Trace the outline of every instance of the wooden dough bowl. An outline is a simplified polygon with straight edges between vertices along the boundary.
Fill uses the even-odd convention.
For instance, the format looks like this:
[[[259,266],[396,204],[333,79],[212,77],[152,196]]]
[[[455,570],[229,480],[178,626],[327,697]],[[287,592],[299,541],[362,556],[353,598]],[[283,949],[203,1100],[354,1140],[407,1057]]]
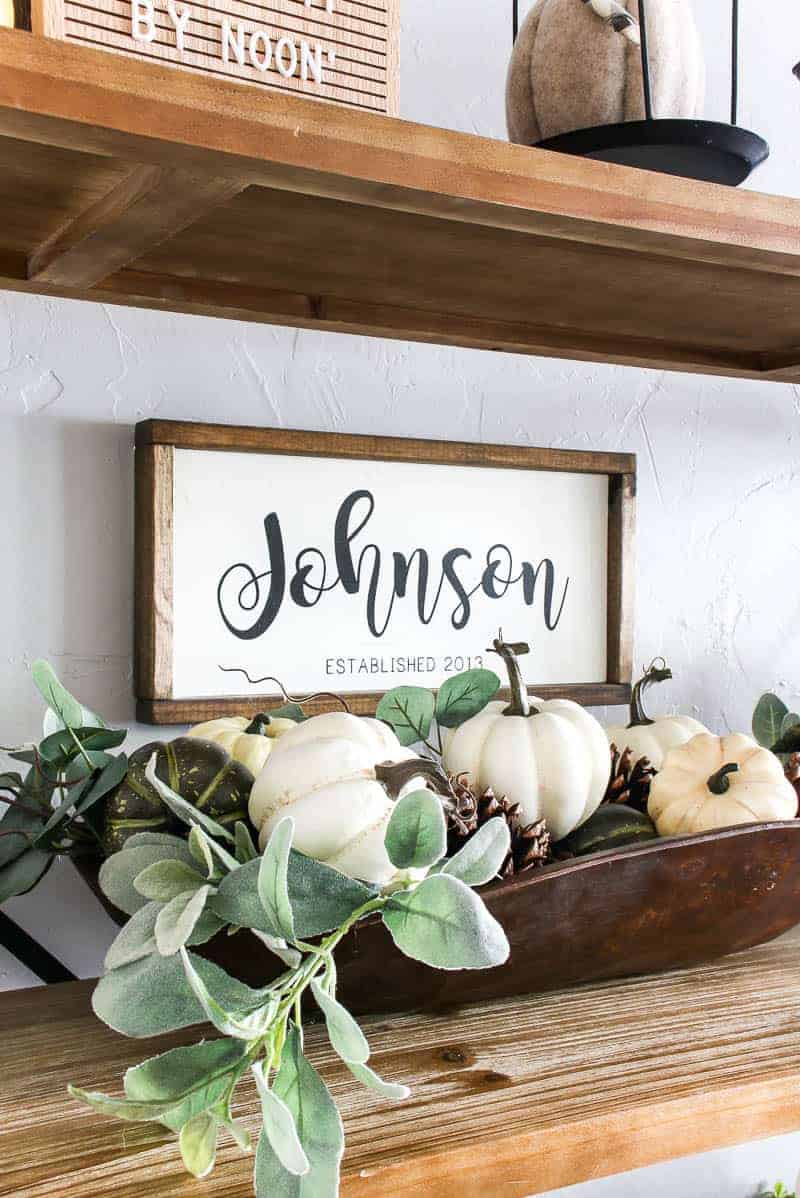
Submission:
[[[420,1009],[439,1010],[469,1002],[485,1001],[562,988],[580,983],[693,966],[771,940],[800,922],[800,820],[738,827],[702,835],[657,840],[555,864],[483,888],[486,905],[505,928],[512,950],[507,965],[487,971],[442,972],[408,959],[397,950],[379,918],[372,917],[357,928],[336,951],[341,1000],[355,1013],[379,1013]],[[244,931],[232,937],[222,933],[197,951],[250,985],[263,986],[283,968],[255,937]],[[83,859],[78,869],[118,923],[126,918],[104,900],[97,883],[99,862]]]

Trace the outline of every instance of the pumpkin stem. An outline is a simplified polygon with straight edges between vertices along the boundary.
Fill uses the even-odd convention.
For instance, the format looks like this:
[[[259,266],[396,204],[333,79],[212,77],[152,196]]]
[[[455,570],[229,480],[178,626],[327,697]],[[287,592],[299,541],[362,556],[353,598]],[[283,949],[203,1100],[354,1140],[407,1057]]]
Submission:
[[[656,657],[646,669],[643,676],[634,684],[630,706],[630,717],[629,728],[652,725],[654,721],[647,715],[643,704],[644,692],[653,683],[670,680],[673,676],[663,657]]]
[[[531,649],[527,643],[506,643],[503,639],[502,628],[488,651],[495,653],[502,657],[508,673],[511,696],[511,703],[503,712],[503,716],[517,716],[528,717],[539,713],[530,704],[527,688],[523,680],[518,660],[518,656],[529,653]]]
[[[730,780],[729,775],[739,772],[739,765],[735,763],[729,763],[722,766],[722,768],[710,777],[707,782],[708,789],[715,795],[722,795],[729,791],[730,785]]]
[[[396,800],[404,786],[416,777],[424,776],[432,785],[432,789],[441,796],[452,797],[452,790],[446,774],[438,764],[430,759],[422,757],[396,762],[386,762],[375,765],[375,777],[386,789],[390,797]]]
[[[266,735],[266,730],[271,721],[271,717],[265,713],[258,713],[244,731],[245,735]]]

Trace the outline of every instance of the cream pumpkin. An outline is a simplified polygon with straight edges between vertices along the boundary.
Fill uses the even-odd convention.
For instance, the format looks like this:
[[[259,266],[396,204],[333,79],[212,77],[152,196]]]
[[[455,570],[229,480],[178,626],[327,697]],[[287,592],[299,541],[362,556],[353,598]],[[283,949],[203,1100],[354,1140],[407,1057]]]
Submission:
[[[709,732],[704,725],[692,717],[681,715],[662,716],[652,720],[646,713],[644,707],[644,693],[650,685],[673,678],[672,673],[662,658],[657,658],[647,669],[642,678],[638,680],[633,689],[629,715],[630,721],[627,726],[611,726],[606,729],[607,740],[621,752],[629,748],[635,760],[645,756],[656,771],[661,770],[666,752],[684,744],[698,734]]]
[[[786,778],[778,758],[747,735],[735,734],[721,738],[704,732],[667,754],[661,770],[651,782],[647,811],[661,836],[696,834],[735,825],[794,819],[799,801],[793,786]]]
[[[255,777],[261,772],[278,737],[296,727],[296,722],[282,717],[272,718],[266,715],[260,715],[251,720],[247,717],[224,717],[202,723],[190,729],[188,736],[213,742],[221,746],[236,760],[246,766]]]
[[[294,845],[298,850],[360,880],[385,886],[398,874],[385,852],[384,837],[396,798],[425,786],[424,773],[430,765],[402,746],[392,730],[377,719],[361,718],[341,711],[321,714],[297,725],[280,737],[252,789],[249,805],[250,820],[259,831],[262,851],[277,823],[288,814],[295,820]],[[410,763],[405,770],[400,769],[401,782],[392,789],[386,778],[393,772],[379,768],[387,763]],[[413,771],[419,761],[419,774]]]
[[[489,787],[520,807],[524,824],[545,817],[554,840],[562,839],[591,816],[603,799],[609,779],[609,748],[601,725],[580,704],[564,699],[545,701],[528,697],[515,654],[527,650],[527,646],[509,645],[498,639],[493,647],[505,660],[510,679],[513,702],[492,701],[479,713],[454,730],[445,733],[443,758],[448,774],[466,774],[473,785],[483,789]]]
[[[611,6],[582,3],[577,0],[537,0],[520,29],[509,67],[506,98],[508,132],[510,141],[530,145],[568,131],[641,119],[644,115],[640,50],[635,37],[619,35],[614,25],[625,31],[621,21],[614,21]],[[653,109],[656,117],[693,118],[702,114],[706,73],[690,0],[648,0],[647,27]],[[627,0],[621,6],[638,19],[638,0]],[[598,8],[611,17],[611,22],[601,19]]]

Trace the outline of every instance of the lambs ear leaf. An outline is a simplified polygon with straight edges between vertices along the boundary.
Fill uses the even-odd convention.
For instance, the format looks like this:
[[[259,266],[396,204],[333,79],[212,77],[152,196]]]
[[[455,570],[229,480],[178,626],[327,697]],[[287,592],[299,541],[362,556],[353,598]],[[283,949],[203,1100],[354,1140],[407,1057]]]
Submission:
[[[455,877],[442,873],[428,877],[415,890],[392,897],[383,912],[383,919],[398,948],[407,955],[435,968],[451,970],[488,968],[504,963],[509,954],[509,945],[502,927],[490,914],[480,898],[466,885]]]
[[[429,867],[446,855],[447,841],[446,821],[440,799],[429,790],[420,790],[406,795],[397,801],[392,810],[385,836],[385,846],[391,863],[400,869]]]

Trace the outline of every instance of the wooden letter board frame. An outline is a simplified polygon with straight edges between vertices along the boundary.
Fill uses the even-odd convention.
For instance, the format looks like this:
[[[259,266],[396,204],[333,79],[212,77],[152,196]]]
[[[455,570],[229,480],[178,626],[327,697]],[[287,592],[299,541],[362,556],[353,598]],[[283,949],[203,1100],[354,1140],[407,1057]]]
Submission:
[[[635,572],[634,551],[636,479],[636,455],[376,437],[151,420],[136,425],[135,500],[135,671],[138,720],[159,726],[192,723],[228,714],[254,715],[272,702],[268,695],[178,700],[172,697],[172,556],[173,454],[175,449],[211,450],[486,467],[601,474],[609,476],[608,548],[607,677],[606,682],[532,687],[542,697],[569,697],[589,706],[622,704],[630,699]],[[346,694],[351,709],[358,714],[373,714],[380,692]],[[317,700],[306,709],[320,712],[331,704]]]

